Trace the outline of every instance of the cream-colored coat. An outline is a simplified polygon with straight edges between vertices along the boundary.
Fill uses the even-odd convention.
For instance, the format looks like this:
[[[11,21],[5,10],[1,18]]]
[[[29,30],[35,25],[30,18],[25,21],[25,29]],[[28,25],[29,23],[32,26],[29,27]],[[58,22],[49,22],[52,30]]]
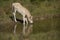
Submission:
[[[23,24],[25,24],[25,20],[28,25],[28,21],[31,23],[33,23],[32,17],[29,11],[19,3],[13,3],[12,5],[13,9],[13,13],[15,22],[17,22],[16,17],[16,11],[20,13],[23,17]],[[27,16],[27,17],[26,18],[26,16]]]

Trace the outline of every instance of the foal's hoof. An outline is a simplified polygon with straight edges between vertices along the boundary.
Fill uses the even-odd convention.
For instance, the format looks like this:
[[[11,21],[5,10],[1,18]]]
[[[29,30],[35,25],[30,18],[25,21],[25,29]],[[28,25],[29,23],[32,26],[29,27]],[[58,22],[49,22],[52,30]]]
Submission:
[[[16,20],[15,22],[17,22]]]

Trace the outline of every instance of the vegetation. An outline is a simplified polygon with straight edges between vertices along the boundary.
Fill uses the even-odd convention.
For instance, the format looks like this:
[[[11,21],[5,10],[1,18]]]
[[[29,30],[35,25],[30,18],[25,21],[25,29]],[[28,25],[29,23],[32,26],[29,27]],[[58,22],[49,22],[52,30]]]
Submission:
[[[60,4],[59,4],[60,3],[60,0],[0,0],[0,38],[1,40],[16,40],[16,39],[19,40],[19,39],[17,39],[19,36],[18,34],[17,37],[14,36],[12,33],[9,32],[12,31],[12,27],[15,25],[13,20],[12,17],[14,16],[12,15],[12,5],[11,5],[13,2],[20,2],[23,6],[26,7],[31,13],[33,17],[34,23],[33,25],[34,27],[33,27],[33,32],[32,32],[32,35],[30,35],[30,40],[60,40],[60,38],[59,38],[60,36],[59,35],[60,35]],[[21,15],[18,14],[16,15],[18,20],[19,19],[22,18]],[[19,26],[19,28],[17,29],[18,32],[22,30],[19,30],[19,28],[21,29],[20,27],[21,27],[21,24],[18,22],[19,25],[18,26]],[[4,33],[3,33],[5,29],[5,32],[7,32],[7,33],[5,33],[5,36],[3,35]],[[8,29],[10,29],[8,30]],[[3,31],[1,32],[1,31]],[[6,36],[6,38],[5,37]],[[17,13],[18,13],[18,12]],[[11,26],[10,26],[11,25]],[[4,37],[3,37],[4,36]],[[16,39],[15,38],[16,38]]]

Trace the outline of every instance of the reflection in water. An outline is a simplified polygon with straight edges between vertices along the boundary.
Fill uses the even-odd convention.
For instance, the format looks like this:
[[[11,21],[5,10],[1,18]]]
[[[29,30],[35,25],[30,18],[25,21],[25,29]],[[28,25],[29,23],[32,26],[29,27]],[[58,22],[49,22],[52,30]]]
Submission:
[[[29,36],[32,31],[32,29],[33,25],[24,25],[23,28],[23,32],[24,40],[29,40]]]
[[[0,40],[60,40],[60,18],[55,18],[52,20],[50,19],[42,20],[34,21],[36,22],[32,25],[22,25],[18,22],[17,24],[11,24],[13,25],[7,24],[0,24]],[[33,31],[33,33],[31,35],[32,30],[32,26],[34,26]],[[53,21],[53,24],[52,22]],[[13,33],[14,33],[14,34],[13,35]]]
[[[29,40],[29,36],[32,31],[32,29],[33,25],[23,25],[23,28],[21,33],[19,39],[21,38],[21,40]],[[17,37],[16,35],[18,34],[16,32],[17,24],[15,24],[13,33],[15,33],[13,34]]]
[[[16,32],[17,24],[15,24],[13,33],[16,34]]]

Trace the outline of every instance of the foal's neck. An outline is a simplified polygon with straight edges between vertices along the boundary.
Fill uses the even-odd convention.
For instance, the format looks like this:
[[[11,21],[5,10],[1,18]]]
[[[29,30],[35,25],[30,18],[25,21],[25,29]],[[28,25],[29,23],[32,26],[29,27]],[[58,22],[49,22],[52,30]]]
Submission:
[[[32,16],[30,14],[25,16],[27,16],[27,18],[29,18]]]

